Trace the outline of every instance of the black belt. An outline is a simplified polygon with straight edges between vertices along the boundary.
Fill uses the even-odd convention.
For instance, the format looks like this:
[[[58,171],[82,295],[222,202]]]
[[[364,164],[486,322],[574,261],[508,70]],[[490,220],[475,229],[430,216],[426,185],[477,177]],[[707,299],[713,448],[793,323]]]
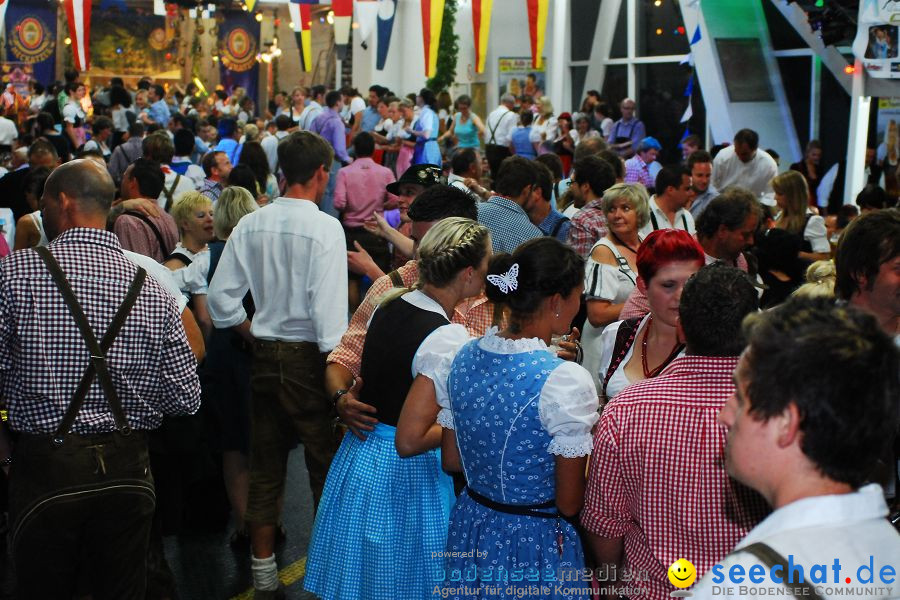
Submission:
[[[471,487],[467,487],[466,490],[468,495],[476,502],[490,509],[509,514],[556,519],[564,517],[556,510],[552,513],[542,512],[538,509],[556,508],[555,499],[540,504],[524,505],[517,505],[498,503],[474,491]]]

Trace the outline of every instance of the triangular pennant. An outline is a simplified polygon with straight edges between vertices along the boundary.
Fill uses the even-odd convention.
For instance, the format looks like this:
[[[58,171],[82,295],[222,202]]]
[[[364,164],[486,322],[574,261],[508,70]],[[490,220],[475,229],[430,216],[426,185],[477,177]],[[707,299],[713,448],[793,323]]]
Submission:
[[[5,36],[5,17],[6,11],[9,5],[9,0],[0,0],[0,36]]]
[[[301,61],[301,67],[304,71],[308,72],[312,71],[311,28],[311,2],[300,0],[292,0],[289,4],[289,9],[299,53]]]
[[[680,123],[685,123],[689,121],[693,116],[692,107],[692,103],[689,99],[687,107],[681,119]]]
[[[421,0],[421,5],[423,32],[423,40],[425,59],[425,74],[428,78],[433,77],[436,70],[437,58],[438,50],[443,18],[444,0]]]
[[[351,29],[353,9],[353,4],[352,0],[332,0],[332,8],[334,15],[334,34],[337,56],[339,60],[345,60],[347,56]]]
[[[476,73],[483,73],[486,60],[491,20],[492,8],[493,0],[472,0],[473,31],[475,46],[475,67]]]
[[[679,145],[688,137],[691,135],[689,127],[686,127],[686,128],[680,140],[679,141]]]
[[[693,45],[701,41],[702,37],[700,27],[701,26],[697,25],[689,45]]]
[[[691,97],[693,90],[694,79],[694,75],[692,74],[689,79],[687,84],[683,95],[686,97]]]
[[[376,23],[378,10],[378,2],[375,0],[356,0],[354,9],[356,15],[355,19],[359,26],[357,32],[359,35],[359,41],[366,42],[369,38],[376,27]]]
[[[383,70],[385,65],[389,49],[396,10],[396,4],[395,0],[379,0],[379,7],[377,19],[377,46],[376,69]]]
[[[695,63],[693,53],[688,53],[690,54],[685,55],[683,59],[678,63],[682,65],[687,64],[692,67],[696,64]]]
[[[247,10],[251,12],[254,10],[256,3],[257,0],[244,0],[244,3],[247,8]]]
[[[90,67],[90,51],[89,44],[90,32],[91,0],[65,0],[65,8],[70,37],[72,42],[71,46],[73,51],[75,67],[77,71],[87,71]]]
[[[531,44],[532,62],[532,67],[539,70],[542,66],[542,57],[545,40],[546,28],[548,18],[549,6],[549,0],[526,0],[529,26],[529,35]]]

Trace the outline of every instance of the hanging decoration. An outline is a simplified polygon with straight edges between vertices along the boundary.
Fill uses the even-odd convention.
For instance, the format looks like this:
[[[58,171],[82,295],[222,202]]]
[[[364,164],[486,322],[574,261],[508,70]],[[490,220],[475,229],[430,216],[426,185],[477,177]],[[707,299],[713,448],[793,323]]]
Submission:
[[[355,0],[354,5],[355,21],[358,25],[357,34],[362,47],[368,50],[368,41],[376,26],[377,16],[379,6],[377,0]]]
[[[423,36],[425,59],[425,75],[429,78],[433,76],[436,70],[439,43],[442,26],[445,0],[421,0],[421,6],[423,30]]]
[[[377,18],[377,43],[376,70],[383,70],[385,65],[389,49],[396,10],[396,4],[395,0],[378,0],[379,7]]]
[[[693,52],[691,52],[680,61],[680,64],[687,64],[693,69],[689,78],[683,95],[688,99],[686,109],[679,123],[688,123],[693,116],[692,101],[695,73],[693,70],[694,66],[694,61]],[[693,47],[702,40],[702,36],[699,24],[695,29],[689,45]],[[685,131],[682,137],[682,141],[691,133],[687,124]]]
[[[529,26],[529,35],[531,44],[532,60],[532,67],[536,69],[542,67],[542,55],[545,42],[549,8],[549,0],[526,0]]]
[[[472,9],[473,29],[475,45],[475,69],[476,73],[483,73],[486,59],[491,19],[493,0],[472,0]]]
[[[313,4],[318,4],[318,0],[290,0],[289,7],[290,15],[300,55],[301,66],[305,72],[312,72],[311,28],[311,9]]]
[[[75,69],[79,71],[87,71],[90,67],[90,49],[89,45],[90,33],[91,0],[65,0],[64,4],[66,13],[71,44],[73,52]]]
[[[219,53],[220,81],[224,89],[230,93],[237,86],[243,87],[249,96],[256,102],[259,77],[259,63],[257,59],[259,48],[259,41],[260,26],[251,13],[244,11],[225,11],[225,18],[219,29]]]
[[[0,0],[0,36],[5,36],[5,17],[7,9],[9,5],[9,0]]]
[[[855,58],[861,62],[867,74],[875,78],[900,78],[900,64],[898,56],[898,22],[900,22],[900,5],[895,2],[875,2],[875,0],[868,0],[860,5],[856,33],[852,46]],[[854,73],[851,69],[848,73]]]
[[[353,11],[353,0],[332,0],[332,10],[334,14],[334,33],[337,56],[339,60],[345,60],[347,57],[350,39],[350,35]]]
[[[244,0],[244,3],[248,12],[253,12],[257,0]]]
[[[9,23],[7,38],[7,48],[0,56],[0,61],[4,58],[10,62],[21,62],[31,64],[33,69],[33,78],[39,81],[52,81],[55,73],[55,57],[57,29],[56,6],[27,4],[19,2],[13,4],[5,15]],[[5,0],[0,8],[3,12],[12,0]]]

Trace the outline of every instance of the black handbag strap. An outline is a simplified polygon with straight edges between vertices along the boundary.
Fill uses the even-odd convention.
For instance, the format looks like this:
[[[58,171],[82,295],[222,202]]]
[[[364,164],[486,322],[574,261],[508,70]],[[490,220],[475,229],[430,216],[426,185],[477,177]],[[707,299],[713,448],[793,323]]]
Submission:
[[[770,569],[776,566],[780,566],[783,573],[787,574],[787,560],[775,550],[766,544],[761,542],[757,542],[738,549],[730,554],[732,556],[742,552],[750,553],[761,561]],[[814,587],[805,581],[800,582],[789,582],[784,584],[794,588],[795,592],[802,589],[802,593],[798,593],[792,594],[796,597],[810,598],[814,600],[822,600],[822,598],[816,591]]]
[[[131,432],[106,362],[106,353],[110,348],[136,301],[146,277],[146,271],[139,267],[124,300],[115,314],[100,343],[98,343],[90,324],[61,267],[51,253],[46,247],[38,247],[34,249],[44,262],[72,315],[90,353],[90,361],[69,404],[66,412],[53,437],[54,443],[61,444],[71,428],[92,384],[95,374],[101,385],[113,416],[117,428],[121,434],[128,436]]]

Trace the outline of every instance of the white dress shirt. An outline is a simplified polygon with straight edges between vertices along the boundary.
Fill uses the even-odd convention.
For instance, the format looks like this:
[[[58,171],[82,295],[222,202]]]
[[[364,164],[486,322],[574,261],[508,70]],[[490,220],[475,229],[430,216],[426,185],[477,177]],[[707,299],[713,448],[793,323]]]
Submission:
[[[489,114],[485,123],[485,138],[486,144],[494,144],[506,147],[510,145],[512,133],[518,123],[518,116],[515,112],[510,110],[506,106],[502,105]]]
[[[280,141],[289,135],[288,131],[277,130],[273,135],[264,137],[260,142],[261,147],[266,155],[269,166],[270,173],[275,173],[278,165],[277,148]],[[303,120],[303,118],[301,114],[301,124]]]
[[[793,564],[802,566],[804,581],[815,587],[822,598],[843,597],[863,598],[878,597],[897,598],[900,587],[896,572],[900,563],[900,536],[885,517],[888,513],[881,487],[871,483],[853,493],[810,497],[795,501],[774,511],[737,544],[737,550],[759,541],[765,543]],[[693,599],[792,597],[782,593],[784,586],[770,579],[770,569],[748,552],[727,555],[691,590]],[[729,575],[734,564],[743,566],[743,583],[733,583]],[[882,568],[890,564],[894,573],[888,577],[893,583],[883,583],[880,576]],[[757,565],[756,573],[764,572],[761,583],[750,582],[750,569]],[[837,582],[833,566],[837,560],[840,567]],[[872,579],[871,583],[860,582],[860,577]],[[825,565],[825,569],[812,569],[816,565]]]
[[[217,328],[226,328],[238,325],[247,318],[241,302],[248,289],[254,299],[256,311],[250,332],[259,339],[295,342],[316,342],[321,352],[328,352],[336,346],[347,327],[348,316],[346,243],[343,228],[338,220],[320,211],[316,204],[308,200],[280,197],[270,204],[242,218],[229,238],[209,289],[208,306],[211,319]]]
[[[14,140],[18,138],[18,131],[15,123],[11,120],[4,117],[0,116],[0,145],[4,145],[11,146]]]
[[[761,198],[763,194],[772,192],[771,181],[778,172],[777,165],[770,155],[758,148],[753,158],[745,164],[736,154],[732,145],[720,150],[713,161],[712,176],[712,186],[721,191],[729,185],[737,185],[748,189]]]
[[[690,212],[684,208],[678,209],[675,214],[675,223],[670,222],[665,213],[661,210],[656,202],[656,197],[655,195],[650,198],[649,204],[650,212],[653,216],[639,231],[640,239],[645,239],[649,234],[658,229],[678,229],[685,230],[692,235],[696,232],[694,219]],[[654,227],[653,217],[655,218],[658,227]]]

